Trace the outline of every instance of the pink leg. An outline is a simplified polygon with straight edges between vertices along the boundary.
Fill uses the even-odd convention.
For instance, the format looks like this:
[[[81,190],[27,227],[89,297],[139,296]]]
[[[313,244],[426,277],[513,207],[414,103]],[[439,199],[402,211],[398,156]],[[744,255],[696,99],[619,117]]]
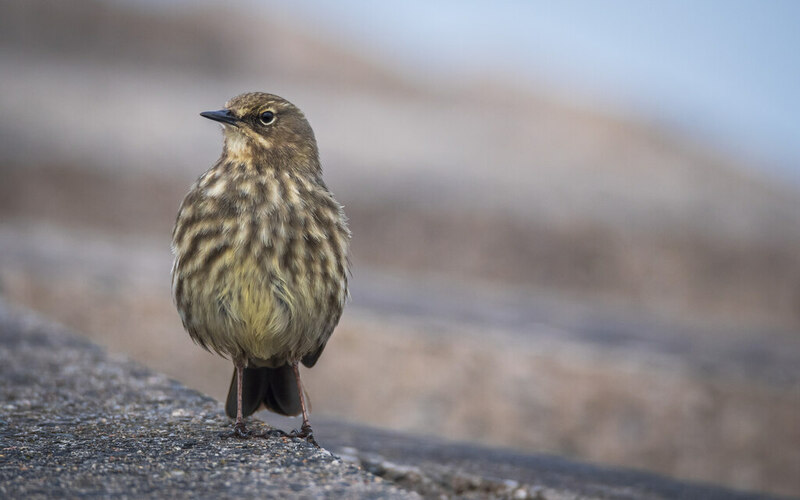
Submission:
[[[240,437],[247,437],[247,432],[244,421],[242,409],[242,390],[243,371],[246,365],[241,361],[235,361],[235,366],[237,378],[237,411],[236,422],[234,428],[234,434]]]
[[[294,435],[297,437],[305,438],[314,445],[319,446],[313,436],[313,432],[309,422],[309,418],[307,406],[305,398],[305,394],[299,372],[299,366],[297,361],[292,363],[292,368],[295,376],[301,405],[302,415],[303,422],[299,434],[295,430]]]

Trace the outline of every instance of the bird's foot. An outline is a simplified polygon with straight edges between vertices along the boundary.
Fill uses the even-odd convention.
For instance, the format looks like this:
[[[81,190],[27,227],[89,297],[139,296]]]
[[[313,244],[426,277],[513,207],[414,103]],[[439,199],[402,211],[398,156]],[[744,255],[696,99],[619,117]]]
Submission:
[[[295,430],[288,434],[288,437],[292,438],[296,438],[303,439],[312,444],[318,448],[320,448],[320,446],[317,442],[314,437],[312,428],[308,423],[304,423],[299,431]]]
[[[234,426],[232,432],[228,433],[221,433],[219,437],[226,438],[248,439],[253,437],[253,433],[246,428],[244,422],[237,422]]]
[[[246,428],[244,422],[237,422],[234,426],[233,431],[234,437],[241,439],[246,439],[250,437],[251,433]]]

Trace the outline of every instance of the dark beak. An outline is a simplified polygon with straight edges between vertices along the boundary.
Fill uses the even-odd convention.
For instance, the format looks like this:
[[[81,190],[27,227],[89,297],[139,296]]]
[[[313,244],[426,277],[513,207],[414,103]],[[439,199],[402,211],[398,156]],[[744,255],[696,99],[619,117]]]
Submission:
[[[219,122],[237,126],[239,121],[230,110],[226,109],[215,111],[205,111],[200,113],[200,116]]]

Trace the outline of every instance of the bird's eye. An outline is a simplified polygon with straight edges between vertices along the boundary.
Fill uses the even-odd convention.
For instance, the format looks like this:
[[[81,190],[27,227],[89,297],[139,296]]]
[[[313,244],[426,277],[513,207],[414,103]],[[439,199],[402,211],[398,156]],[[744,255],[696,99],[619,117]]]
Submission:
[[[260,114],[259,118],[262,124],[267,125],[268,125],[272,124],[275,120],[275,115],[273,112],[269,111],[265,111]]]

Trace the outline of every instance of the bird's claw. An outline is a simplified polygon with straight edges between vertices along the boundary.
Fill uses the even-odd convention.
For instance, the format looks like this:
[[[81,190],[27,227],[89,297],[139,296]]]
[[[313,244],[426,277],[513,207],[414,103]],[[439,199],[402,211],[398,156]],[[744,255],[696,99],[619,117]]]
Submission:
[[[234,425],[232,432],[224,432],[219,434],[219,437],[224,438],[249,439],[254,437],[254,433],[246,429],[245,425]]]
[[[288,437],[292,438],[296,438],[303,439],[312,444],[318,448],[320,448],[320,445],[316,441],[313,434],[313,431],[310,425],[306,423],[304,423],[299,431],[295,430],[288,434]]]
[[[247,439],[251,436],[251,432],[246,429],[244,422],[238,422],[234,425],[233,432],[233,436],[240,439]]]

